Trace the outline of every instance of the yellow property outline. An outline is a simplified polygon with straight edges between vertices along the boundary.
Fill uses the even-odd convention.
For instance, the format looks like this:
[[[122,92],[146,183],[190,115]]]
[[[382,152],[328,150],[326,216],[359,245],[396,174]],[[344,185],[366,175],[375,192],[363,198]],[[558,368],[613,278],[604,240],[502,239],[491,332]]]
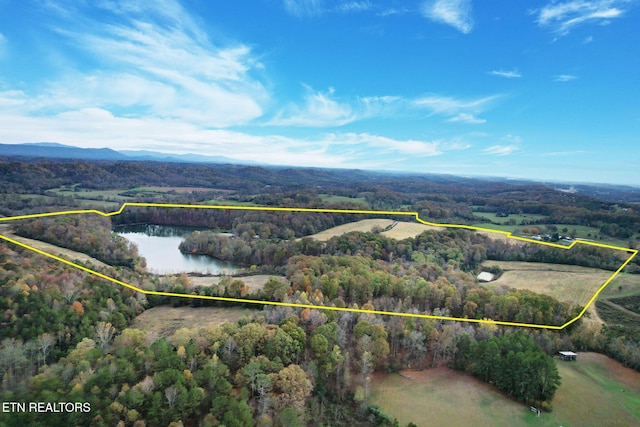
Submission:
[[[105,217],[120,215],[126,207],[150,207],[204,209],[222,209],[264,211],[276,212],[281,211],[290,212],[335,213],[410,216],[420,223],[431,226],[450,228],[458,228],[502,234],[512,239],[570,250],[577,244],[580,244],[624,251],[631,254],[624,262],[601,286],[578,315],[561,326],[533,324],[482,319],[474,319],[384,311],[342,307],[320,306],[309,304],[289,303],[272,301],[173,293],[145,290],[106,275],[0,234],[0,238],[13,244],[27,249],[114,283],[144,294],[188,298],[195,298],[222,301],[303,308],[363,313],[443,320],[511,326],[561,330],[580,319],[601,292],[623,269],[639,252],[635,249],[631,249],[583,240],[575,240],[568,246],[513,235],[511,232],[467,225],[455,224],[441,224],[425,221],[420,218],[418,212],[337,209],[239,206],[175,204],[124,202],[119,210],[107,213],[93,209],[62,211],[14,216],[10,217],[0,217],[0,222],[24,219],[65,215],[93,213]]]

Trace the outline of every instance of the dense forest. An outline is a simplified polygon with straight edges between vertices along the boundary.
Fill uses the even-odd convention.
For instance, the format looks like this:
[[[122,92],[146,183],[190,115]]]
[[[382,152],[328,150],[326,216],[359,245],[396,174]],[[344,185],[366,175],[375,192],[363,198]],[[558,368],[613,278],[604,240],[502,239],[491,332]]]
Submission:
[[[615,270],[625,258],[622,252],[580,245],[567,250],[495,239],[469,230],[431,230],[401,241],[384,236],[380,231],[347,233],[322,242],[304,236],[371,216],[333,213],[308,213],[148,208],[131,208],[109,219],[88,214],[14,221],[7,225],[14,233],[85,253],[110,265],[93,269],[146,290],[305,304],[311,308],[245,304],[251,311],[239,321],[204,327],[197,324],[163,335],[132,328],[133,319],[148,309],[173,306],[205,311],[223,307],[238,307],[237,303],[136,293],[16,246],[0,242],[0,401],[90,402],[92,411],[67,414],[0,414],[1,425],[192,426],[280,426],[399,425],[370,401],[373,373],[446,366],[471,374],[518,401],[551,410],[553,396],[561,382],[552,355],[559,350],[589,350],[603,352],[640,371],[640,335],[633,323],[616,324],[622,313],[612,303],[630,311],[638,309],[636,296],[621,296],[598,308],[607,325],[578,321],[561,331],[521,328],[323,309],[337,307],[540,324],[562,325],[582,310],[549,296],[523,290],[481,285],[476,278],[485,259],[573,264]],[[110,190],[114,201],[129,200],[180,203],[208,203],[211,199],[272,206],[417,211],[423,219],[470,224],[477,222],[479,211],[501,216],[527,214],[518,225],[551,229],[550,223],[597,227],[602,235],[627,238],[640,231],[640,211],[636,205],[608,202],[531,183],[510,184],[449,177],[387,175],[352,171],[346,173],[316,169],[284,169],[223,165],[210,166],[123,162],[11,162],[0,162],[0,215],[93,207],[93,200],[75,198],[73,192]],[[193,287],[188,276],[162,277],[148,274],[135,247],[111,231],[119,224],[191,225],[211,229],[193,232],[181,245],[182,252],[208,255],[246,266],[247,272],[279,275],[254,292],[240,278],[223,277],[215,284]],[[200,191],[148,193],[132,189],[143,185],[204,187]],[[640,272],[638,258],[625,271]]]
[[[196,165],[153,162],[137,162],[45,161],[27,162],[15,161],[0,161],[0,214],[39,212],[42,208],[75,204],[72,195],[63,197],[52,191],[63,186],[74,186],[74,191],[93,190],[120,190],[121,196],[130,195],[129,189],[141,186],[166,186],[203,187],[211,190],[196,193],[165,195],[159,198],[140,197],[140,201],[195,203],[210,199],[224,191],[233,194],[236,200],[265,206],[362,208],[361,204],[345,201],[325,202],[320,195],[324,193],[361,200],[369,209],[418,211],[424,220],[470,224],[479,221],[471,207],[477,212],[491,212],[503,215],[514,214],[535,214],[543,217],[521,224],[569,224],[599,228],[604,235],[626,239],[640,232],[640,208],[638,204],[606,201],[588,195],[558,191],[546,185],[524,182],[481,181],[476,179],[439,175],[399,175],[357,171],[340,171],[320,169],[267,168],[255,166],[221,165]],[[585,185],[585,190],[592,194],[618,194],[623,198],[626,192],[615,193],[610,187],[606,192]]]
[[[455,323],[376,316],[346,312],[337,313],[287,307],[273,307],[239,323],[201,329],[180,329],[168,338],[126,328],[131,318],[152,303],[143,296],[88,277],[68,277],[74,273],[70,267],[53,262],[21,249],[11,249],[3,244],[1,248],[2,303],[5,316],[3,329],[7,334],[0,344],[3,400],[78,401],[91,403],[92,413],[67,414],[53,418],[45,414],[28,413],[2,420],[8,425],[164,425],[179,421],[186,425],[346,425],[393,425],[393,421],[376,407],[369,406],[370,376],[375,369],[396,370],[403,366],[449,363],[475,373],[465,361],[480,342],[492,337],[509,336],[514,332],[487,325],[476,328]],[[540,390],[547,386],[534,381],[526,395],[514,393],[514,397],[529,402],[548,400],[553,394],[551,384],[547,396]],[[531,360],[543,358],[545,354],[540,345],[530,343]],[[340,261],[351,270],[362,269],[354,257]],[[508,354],[510,339],[495,342],[501,352]],[[549,382],[557,386],[558,378],[550,377]],[[317,260],[315,268],[321,268],[322,260]]]
[[[21,221],[17,221],[14,225],[15,234],[40,240],[87,254],[101,261],[114,266],[138,267],[143,269],[145,265],[144,259],[140,258],[137,252],[137,247],[124,238],[112,232],[111,221],[107,218],[90,215],[67,215],[60,217],[39,218]]]

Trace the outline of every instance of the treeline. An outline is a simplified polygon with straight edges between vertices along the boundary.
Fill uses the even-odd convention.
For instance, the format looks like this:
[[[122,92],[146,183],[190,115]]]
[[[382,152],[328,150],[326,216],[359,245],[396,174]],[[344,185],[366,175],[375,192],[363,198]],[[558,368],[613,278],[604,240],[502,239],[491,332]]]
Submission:
[[[1,266],[3,311],[14,310],[9,315],[12,331],[0,343],[0,375],[3,379],[0,397],[4,401],[68,401],[89,402],[93,410],[88,414],[2,414],[5,425],[174,425],[246,426],[395,425],[392,418],[370,404],[373,371],[394,371],[409,366],[420,368],[445,364],[467,371],[525,402],[551,402],[558,380],[543,351],[552,354],[560,349],[576,349],[565,332],[539,331],[519,332],[489,324],[472,325],[456,322],[272,306],[238,324],[179,330],[166,339],[150,333],[127,329],[131,317],[143,307],[144,297],[99,281],[65,276],[71,269],[25,251],[2,248]],[[358,254],[349,256],[295,256],[287,265],[287,282],[271,279],[262,291],[276,299],[313,305],[333,304],[383,310],[409,312],[432,311],[445,316],[449,310],[464,308],[479,290],[472,274],[426,261],[404,266]],[[80,306],[66,310],[83,320],[62,317],[66,305],[56,306],[55,300],[63,301],[62,282],[72,280]],[[535,300],[498,289],[488,301],[497,307],[522,297],[522,305],[513,309],[519,313]],[[75,345],[62,349],[57,341],[62,334],[51,328],[70,327]],[[242,281],[227,279],[217,290],[229,293],[243,291]],[[587,343],[594,338],[579,326],[570,333]],[[160,279],[153,277],[154,283],[139,284],[148,289],[162,289]],[[36,312],[46,320],[29,329]],[[45,305],[50,303],[61,318],[53,318]],[[135,283],[142,278],[132,274],[124,279]],[[30,301],[35,301],[28,309],[19,309]],[[43,300],[32,297],[39,293],[45,294]],[[28,292],[26,302],[17,296]]]
[[[211,228],[229,232],[246,240],[250,240],[256,237],[263,239],[289,239],[313,234],[335,226],[368,218],[368,216],[343,213],[324,213],[277,211],[273,212],[265,211],[248,211],[228,209],[158,208],[129,208],[119,215],[111,218],[115,225],[140,224],[173,225]]]
[[[481,380],[494,385],[500,390],[527,404],[539,404],[544,403],[543,408],[549,409],[550,402],[561,382],[555,361],[538,346],[531,337],[521,332],[491,338],[478,342],[469,340],[461,341],[458,346],[460,352],[454,365],[459,369],[465,370]]]
[[[22,236],[44,241],[59,246],[83,253],[111,265],[131,267],[138,265],[144,268],[145,262],[138,254],[136,246],[123,237],[111,232],[111,223],[109,219],[88,214],[84,215],[69,215],[31,219],[16,221],[13,225],[15,233]]]
[[[186,237],[179,247],[182,252],[203,254],[242,265],[270,265],[281,266],[286,263],[289,257],[296,255],[352,255],[359,254],[386,261],[419,262],[431,262],[443,267],[447,265],[470,272],[475,272],[480,264],[487,260],[522,261],[577,265],[616,271],[629,255],[604,248],[577,244],[570,250],[556,248],[535,244],[526,244],[495,239],[478,233],[460,229],[438,231],[428,230],[415,237],[399,241],[376,233],[353,232],[334,237],[325,242],[307,238],[296,240],[265,239],[245,234],[240,237],[221,236],[213,232],[197,231]],[[635,257],[627,268],[627,272],[640,272],[640,257]],[[262,226],[256,224],[252,226],[258,229]],[[238,225],[239,230],[244,226]]]
[[[4,314],[0,319],[0,339],[4,340],[0,352],[0,379],[2,387],[17,390],[25,386],[28,379],[42,365],[59,359],[84,338],[92,335],[99,322],[107,322],[120,329],[125,328],[135,316],[143,311],[146,304],[145,296],[122,287],[117,287],[58,262],[53,261],[25,249],[19,248],[12,249],[5,244],[0,244],[0,312]],[[125,280],[133,280],[134,274],[122,270],[118,275]],[[115,271],[105,273],[113,275]]]
[[[397,175],[358,171],[342,171],[295,168],[268,168],[253,166],[223,165],[201,165],[152,162],[116,162],[60,161],[34,162],[0,161],[0,193],[28,193],[43,194],[47,190],[79,184],[81,189],[116,189],[125,190],[141,186],[191,186],[235,191],[236,195],[259,204],[273,206],[332,207],[320,199],[319,194],[332,194],[365,199],[371,209],[394,210],[405,209],[419,211],[422,218],[446,222],[469,223],[475,222],[471,209],[502,214],[536,214],[545,216],[545,223],[584,225],[600,228],[602,233],[621,238],[640,231],[640,209],[637,204],[609,202],[582,194],[562,192],[542,184],[493,182],[456,177],[432,175]],[[614,188],[601,189],[578,186],[590,194],[600,194],[606,198],[618,193],[620,200],[637,200],[637,196]],[[356,206],[345,204],[345,208]]]

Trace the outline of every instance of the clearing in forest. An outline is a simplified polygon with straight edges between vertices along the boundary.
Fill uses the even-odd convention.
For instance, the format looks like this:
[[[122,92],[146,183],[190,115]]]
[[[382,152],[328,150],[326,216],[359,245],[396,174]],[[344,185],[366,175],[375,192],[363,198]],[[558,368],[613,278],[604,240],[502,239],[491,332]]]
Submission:
[[[497,280],[488,283],[484,286],[505,286],[518,289],[526,289],[538,293],[547,294],[561,301],[582,306],[586,305],[597,290],[611,275],[610,271],[600,269],[570,265],[509,261],[484,261],[483,267],[499,266],[504,272]]]
[[[252,304],[286,306],[300,308],[318,309],[334,311],[345,311],[398,316],[492,324],[510,326],[528,327],[560,330],[576,321],[583,315],[599,294],[623,269],[637,254],[638,250],[619,247],[600,243],[576,240],[567,246],[549,242],[543,242],[519,236],[514,236],[509,232],[461,224],[435,223],[422,220],[418,212],[400,211],[386,211],[309,208],[261,207],[239,206],[148,203],[127,202],[122,204],[119,210],[105,213],[94,209],[76,210],[31,214],[0,218],[0,223],[22,219],[68,215],[87,214],[95,214],[105,217],[119,215],[126,207],[148,207],[171,208],[248,210],[272,212],[297,212],[330,213],[412,217],[420,224],[432,227],[447,228],[457,228],[501,234],[513,239],[569,250],[577,244],[581,244],[611,249],[625,252],[629,256],[595,292],[583,310],[574,319],[569,319],[562,325],[543,325],[483,319],[474,319],[416,313],[411,313],[364,309],[349,307],[324,306],[242,298],[232,298],[146,290],[78,264],[66,259],[4,235],[0,234],[0,239],[43,255],[111,282],[145,294],[197,299],[204,299]]]
[[[540,419],[525,406],[509,398],[489,385],[464,373],[444,368],[437,368],[420,371],[401,371],[407,378],[397,374],[373,374],[371,402],[377,404],[392,418],[397,417],[401,426],[411,422],[421,426],[427,419],[429,425],[448,425],[471,426],[483,425],[502,426],[557,426],[590,425],[594,426],[613,425],[636,425],[640,416],[640,374],[603,355],[594,353],[579,353],[578,362],[567,362],[557,361],[557,365],[562,381],[552,401],[553,412],[541,414]]]
[[[351,223],[343,224],[320,232],[313,235],[307,236],[319,241],[327,241],[334,237],[355,231],[364,232],[371,232],[375,230],[379,231],[381,235],[398,240],[402,240],[408,238],[417,236],[423,232],[430,229],[442,229],[442,227],[432,226],[413,222],[397,221],[380,218],[382,219],[366,219]]]
[[[188,306],[180,307],[173,307],[164,305],[151,308],[146,310],[135,318],[130,329],[138,329],[157,333],[161,336],[170,336],[177,330],[183,328],[197,329],[220,325],[226,323],[237,323],[241,318],[249,313],[248,309],[236,307],[198,307],[196,308]]]

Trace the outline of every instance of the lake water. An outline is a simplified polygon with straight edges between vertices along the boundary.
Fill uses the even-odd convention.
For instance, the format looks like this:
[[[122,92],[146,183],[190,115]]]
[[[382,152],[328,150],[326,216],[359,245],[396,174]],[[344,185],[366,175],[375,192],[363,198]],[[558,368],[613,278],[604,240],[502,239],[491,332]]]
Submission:
[[[183,227],[148,225],[137,225],[133,226],[119,226],[114,229],[116,233],[137,245],[139,254],[146,259],[148,272],[157,274],[190,273],[195,272],[209,274],[234,274],[240,267],[228,262],[204,255],[182,254],[179,250],[179,245],[185,237],[196,229],[189,227]]]

